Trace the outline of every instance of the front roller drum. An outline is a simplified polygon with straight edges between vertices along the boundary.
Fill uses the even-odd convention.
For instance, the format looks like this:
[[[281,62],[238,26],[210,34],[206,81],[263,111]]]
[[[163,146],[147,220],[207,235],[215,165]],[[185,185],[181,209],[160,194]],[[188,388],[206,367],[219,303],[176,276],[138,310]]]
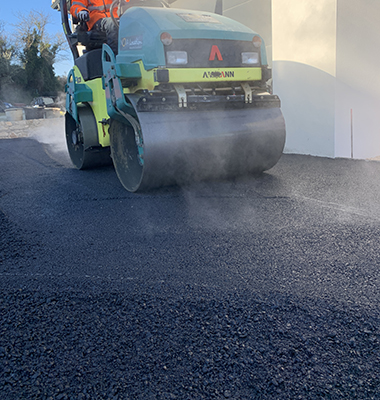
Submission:
[[[260,173],[273,167],[279,160],[282,154],[285,142],[285,123],[280,108],[245,108],[241,109],[196,111],[191,110],[160,112],[136,112],[135,123],[112,121],[110,129],[112,158],[119,179],[124,187],[130,192],[174,184],[184,184],[207,179],[224,179],[247,174]]]

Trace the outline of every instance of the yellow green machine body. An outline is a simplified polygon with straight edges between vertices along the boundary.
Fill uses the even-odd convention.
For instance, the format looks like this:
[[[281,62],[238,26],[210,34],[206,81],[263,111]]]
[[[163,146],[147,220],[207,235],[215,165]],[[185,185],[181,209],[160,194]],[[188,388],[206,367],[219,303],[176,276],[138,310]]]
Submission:
[[[68,75],[66,89],[66,135],[69,154],[75,166],[80,169],[100,166],[112,162],[122,185],[131,192],[167,185],[186,183],[204,179],[225,178],[250,173],[258,173],[273,167],[281,157],[285,141],[285,124],[281,111],[279,98],[268,90],[267,82],[271,77],[263,41],[259,35],[243,25],[220,14],[170,8],[167,2],[155,0],[132,0],[126,3],[115,0],[113,6],[119,7],[120,19],[114,21],[118,28],[118,53],[114,53],[99,33],[78,31],[72,34],[68,25],[66,0],[61,0],[62,21],[74,56],[74,66]],[[86,45],[86,50],[81,56],[78,50],[80,44]]]

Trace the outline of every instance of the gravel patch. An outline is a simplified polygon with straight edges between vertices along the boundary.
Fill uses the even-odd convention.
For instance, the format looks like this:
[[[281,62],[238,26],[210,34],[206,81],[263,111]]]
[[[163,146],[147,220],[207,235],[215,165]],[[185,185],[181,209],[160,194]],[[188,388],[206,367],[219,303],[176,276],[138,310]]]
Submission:
[[[162,285],[159,291],[152,287],[133,287],[118,293],[90,293],[86,292],[48,293],[41,291],[18,290],[1,293],[0,306],[1,327],[0,332],[0,392],[5,399],[35,398],[50,399],[315,399],[380,398],[379,316],[363,313],[363,309],[347,308],[322,301],[318,302],[275,294],[269,299],[261,299],[243,294],[214,292],[198,288],[184,287],[175,295],[169,286]]]
[[[36,247],[30,243],[25,239],[23,230],[16,227],[12,224],[4,213],[0,209],[0,268],[7,260],[7,264],[16,267],[21,260],[23,261],[27,258],[35,258],[33,254],[36,250]],[[3,272],[8,270],[4,267],[1,271]]]

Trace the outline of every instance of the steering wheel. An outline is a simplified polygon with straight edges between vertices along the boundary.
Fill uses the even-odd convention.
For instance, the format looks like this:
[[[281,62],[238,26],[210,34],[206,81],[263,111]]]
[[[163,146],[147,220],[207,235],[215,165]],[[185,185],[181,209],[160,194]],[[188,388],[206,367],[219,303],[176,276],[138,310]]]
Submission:
[[[119,22],[114,16],[114,15],[113,11],[116,5],[120,5],[119,4],[121,0],[114,0],[111,5],[110,10],[110,15],[113,22],[118,29],[119,27]]]

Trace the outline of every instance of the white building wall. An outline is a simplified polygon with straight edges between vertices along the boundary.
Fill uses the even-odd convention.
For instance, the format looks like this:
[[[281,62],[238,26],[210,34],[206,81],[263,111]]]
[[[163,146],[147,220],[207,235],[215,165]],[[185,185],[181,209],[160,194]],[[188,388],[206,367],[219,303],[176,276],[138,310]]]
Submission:
[[[274,91],[280,97],[287,128],[286,152],[305,154],[320,155],[334,157],[335,97],[336,41],[336,0],[279,0],[272,0],[273,52],[273,71]]]
[[[286,152],[333,157],[351,157],[363,159],[380,155],[380,81],[377,77],[377,71],[380,64],[380,0],[301,0],[272,0],[273,50],[274,90],[281,98],[283,111],[287,125],[287,133]]]
[[[335,135],[336,149],[335,156],[340,157],[350,157],[352,152],[354,158],[370,158],[380,155],[380,80],[379,76],[380,60],[380,0],[337,0],[337,39],[336,106]],[[351,131],[353,135],[353,148],[351,148]],[[353,117],[351,125],[351,109]]]

